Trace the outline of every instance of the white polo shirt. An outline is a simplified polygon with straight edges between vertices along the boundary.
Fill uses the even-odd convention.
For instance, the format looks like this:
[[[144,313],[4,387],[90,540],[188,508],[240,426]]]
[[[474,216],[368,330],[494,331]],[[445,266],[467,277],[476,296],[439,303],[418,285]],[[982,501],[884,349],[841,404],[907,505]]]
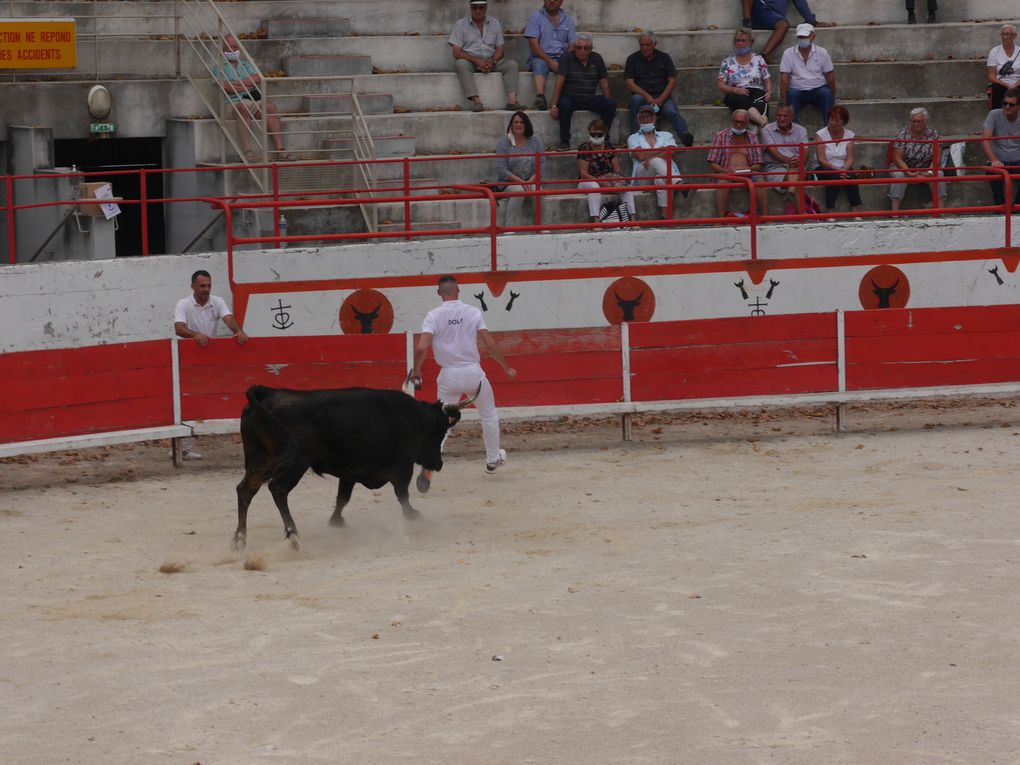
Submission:
[[[458,300],[445,301],[438,307],[428,313],[423,323],[422,332],[433,334],[433,350],[437,362],[442,368],[472,365],[481,363],[477,343],[477,331],[487,329],[482,313],[478,308],[466,304]]]
[[[833,71],[834,67],[831,58],[825,49],[813,44],[808,55],[807,61],[800,55],[799,48],[795,46],[789,48],[783,53],[780,65],[781,74],[790,74],[789,88],[796,90],[813,90],[826,84],[825,75]]]
[[[231,311],[223,299],[212,294],[204,306],[197,304],[193,294],[178,301],[175,308],[174,317],[174,323],[183,322],[188,329],[212,337],[216,335],[218,323],[223,317],[231,315]]]

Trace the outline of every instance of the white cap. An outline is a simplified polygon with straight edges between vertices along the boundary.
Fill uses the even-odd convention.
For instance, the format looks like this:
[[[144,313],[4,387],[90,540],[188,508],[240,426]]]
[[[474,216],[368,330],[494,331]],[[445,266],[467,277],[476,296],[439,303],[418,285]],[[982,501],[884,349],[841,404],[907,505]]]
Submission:
[[[801,23],[796,28],[796,37],[808,37],[814,33],[814,28],[811,24],[807,23]]]

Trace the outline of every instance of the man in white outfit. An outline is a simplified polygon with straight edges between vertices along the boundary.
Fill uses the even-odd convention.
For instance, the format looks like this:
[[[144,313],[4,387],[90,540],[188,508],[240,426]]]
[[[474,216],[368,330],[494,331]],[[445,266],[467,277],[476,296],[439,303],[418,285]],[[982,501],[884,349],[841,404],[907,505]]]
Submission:
[[[416,386],[421,385],[421,368],[430,347],[434,349],[435,358],[441,369],[437,382],[439,399],[445,403],[456,403],[465,395],[471,396],[478,392],[475,404],[479,412],[486,452],[486,473],[493,473],[506,462],[506,451],[500,448],[499,421],[492,388],[480,364],[478,345],[479,338],[490,354],[502,367],[511,380],[515,378],[516,370],[509,366],[497,342],[487,330],[482,313],[478,308],[462,303],[459,299],[459,287],[455,278],[447,275],[440,278],[437,291],[443,302],[427,314],[414,354],[414,363],[410,379]],[[423,470],[417,481],[417,489],[423,493],[428,490],[432,472]]]

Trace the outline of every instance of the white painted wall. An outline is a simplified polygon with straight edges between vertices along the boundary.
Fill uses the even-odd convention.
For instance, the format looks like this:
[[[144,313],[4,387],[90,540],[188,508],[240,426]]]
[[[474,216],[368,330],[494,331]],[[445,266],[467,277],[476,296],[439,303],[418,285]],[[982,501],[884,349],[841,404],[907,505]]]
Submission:
[[[189,293],[190,274],[201,267],[212,273],[214,292],[230,300],[225,253],[0,267],[0,321],[4,327],[0,352],[136,341],[169,336],[175,301]],[[406,243],[401,241],[325,248],[242,252],[236,256],[238,282],[276,282],[370,277],[382,280],[372,286],[387,295],[394,307],[394,332],[419,329],[423,314],[438,302],[433,286],[401,287],[385,285],[386,277],[487,271],[490,245],[485,238]],[[508,237],[499,240],[499,270],[551,269],[659,264],[722,263],[748,258],[748,230],[737,226]],[[743,274],[730,272],[642,277],[656,293],[657,305],[653,321],[748,315],[756,298],[768,303],[768,314],[860,309],[857,288],[868,267],[776,269],[757,287],[744,274],[746,301],[734,285]],[[975,217],[943,221],[777,225],[759,230],[759,258],[786,260],[838,254],[889,254],[888,263],[896,265],[896,253],[998,247],[1004,243],[1001,218]],[[488,325],[494,330],[605,325],[601,297],[613,278],[589,276],[573,280],[511,282],[498,299],[485,287]],[[1002,262],[962,261],[947,263],[899,266],[911,281],[910,307],[1006,304],[1020,302],[1020,274],[1009,274]],[[245,325],[252,336],[280,336],[281,330],[273,328],[273,306],[280,300],[291,306],[292,334],[323,335],[339,333],[338,309],[350,290],[293,294],[282,287],[281,292],[252,296]],[[464,282],[461,298],[470,303],[483,286]],[[521,294],[511,312],[504,310],[511,290]],[[770,300],[764,301],[770,278],[780,281]],[[988,271],[997,266],[1002,285]]]

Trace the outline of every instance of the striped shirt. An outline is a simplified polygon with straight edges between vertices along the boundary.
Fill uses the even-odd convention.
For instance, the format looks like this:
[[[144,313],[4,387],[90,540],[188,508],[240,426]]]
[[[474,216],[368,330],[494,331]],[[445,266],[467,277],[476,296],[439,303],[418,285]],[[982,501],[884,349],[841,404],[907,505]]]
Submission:
[[[737,151],[746,150],[747,161],[749,166],[762,164],[762,150],[756,135],[749,133],[743,134],[747,141],[746,145],[733,145],[734,136],[730,128],[718,132],[713,140],[712,147],[707,158],[708,162],[713,162],[729,169],[731,155]]]
[[[558,75],[566,78],[561,94],[571,99],[576,106],[590,102],[598,93],[597,87],[600,80],[607,79],[608,75],[604,60],[598,53],[591,52],[587,65],[582,64],[575,54],[571,53],[561,59]]]

